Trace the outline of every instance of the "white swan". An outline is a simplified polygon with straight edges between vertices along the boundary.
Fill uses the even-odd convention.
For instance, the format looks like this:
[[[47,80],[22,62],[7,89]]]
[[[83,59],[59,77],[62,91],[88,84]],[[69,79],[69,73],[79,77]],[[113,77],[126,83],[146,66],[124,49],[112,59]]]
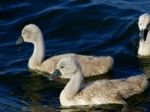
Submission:
[[[143,56],[150,56],[150,15],[147,13],[142,14],[139,18],[138,25],[140,32],[140,38],[138,51],[138,55]]]
[[[83,78],[81,67],[79,62],[78,61],[78,60],[70,58],[71,57],[65,57],[60,60],[53,75],[50,75],[49,78],[50,80],[53,79],[53,78],[61,75],[65,77],[66,76],[70,78],[70,80],[62,91],[59,98],[60,100],[61,105],[66,107],[84,105],[91,105],[89,106],[104,104],[125,104],[127,103],[123,100],[125,99],[136,94],[138,94],[142,92],[147,88],[148,84],[147,78],[144,76],[143,75],[133,76],[126,79],[106,80],[98,80],[88,84],[86,86],[82,87],[81,88],[82,84]]]
[[[88,56],[80,55],[72,53],[59,55],[58,56],[54,56],[46,60],[44,60],[45,53],[45,49],[43,37],[42,33],[39,27],[33,24],[28,24],[30,25],[27,25],[23,28],[21,37],[18,39],[16,43],[18,44],[24,42],[22,41],[34,44],[34,50],[32,55],[30,59],[29,58],[28,66],[30,69],[43,71],[52,74],[59,60],[63,57],[70,56],[75,58],[78,59],[81,64],[84,75],[86,77],[90,76],[103,74],[107,72],[112,68],[113,62],[113,58],[109,56],[103,57]],[[68,78],[66,77],[61,77],[64,78]]]

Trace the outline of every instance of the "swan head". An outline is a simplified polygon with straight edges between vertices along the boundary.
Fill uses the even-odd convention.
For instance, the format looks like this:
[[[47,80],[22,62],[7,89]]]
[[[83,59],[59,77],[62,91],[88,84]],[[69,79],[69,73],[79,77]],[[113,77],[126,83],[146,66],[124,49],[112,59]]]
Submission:
[[[55,70],[52,75],[49,76],[50,81],[51,80],[57,77],[70,78],[78,72],[81,72],[81,67],[78,61],[77,60],[70,57],[65,57],[61,59],[58,63]]]
[[[40,29],[37,25],[33,24],[29,24],[25,26],[22,30],[21,36],[19,38],[16,43],[19,44],[23,42],[33,43],[37,41],[39,36],[37,35],[41,35],[41,33]]]
[[[150,29],[150,15],[147,13],[142,14],[139,18],[138,23],[138,25],[140,32],[139,36],[143,39],[146,40],[146,38],[147,34]]]
[[[150,15],[147,13],[142,14],[139,18],[138,25],[140,31],[145,30],[149,24],[150,22]]]

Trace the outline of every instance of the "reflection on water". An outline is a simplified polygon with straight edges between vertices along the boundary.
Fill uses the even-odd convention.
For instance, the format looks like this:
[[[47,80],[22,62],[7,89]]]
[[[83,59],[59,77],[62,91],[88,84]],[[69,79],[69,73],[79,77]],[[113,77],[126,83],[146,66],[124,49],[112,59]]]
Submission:
[[[141,68],[144,72],[147,77],[150,78],[150,57],[140,57],[139,55],[139,60]]]
[[[108,111],[114,112],[119,111],[123,111],[124,109],[123,105],[104,105],[92,107],[87,107],[83,106],[70,108],[64,108],[60,106],[59,99],[59,95],[61,91],[69,80],[57,79],[54,81],[49,81],[47,78],[37,74],[38,75],[34,74],[30,76],[23,76],[19,75],[14,77],[13,83],[16,83],[13,85],[17,85],[17,87],[14,87],[10,94],[13,98],[14,97],[20,96],[19,101],[20,105],[21,104],[23,105],[17,110],[21,110],[23,112],[59,112],[57,111],[66,112],[100,112],[98,111],[105,112],[110,112]],[[140,106],[143,101],[145,102],[150,101],[150,98],[148,98],[146,93],[138,95],[137,95],[130,98],[127,101],[129,104],[128,108],[125,108],[125,110],[132,111],[142,111],[144,108]],[[109,79],[114,78],[111,76],[113,76],[112,72],[107,73],[109,74],[105,74],[105,76],[98,76],[90,78],[85,79],[85,82],[83,83],[87,83],[96,79],[101,79],[105,78]],[[9,80],[8,76],[7,79],[8,80]],[[16,107],[13,108],[16,109]]]
[[[124,107],[121,105],[105,105],[93,107],[91,108],[87,107],[65,108],[61,107],[59,101],[59,97],[60,93],[68,81],[69,80],[57,79],[54,81],[49,81],[47,78],[45,73],[37,73],[30,71],[30,73],[22,73],[28,75],[17,74],[19,75],[1,77],[0,82],[2,83],[3,87],[0,88],[6,88],[3,90],[1,90],[0,95],[4,97],[0,97],[0,107],[3,103],[4,110],[7,112],[6,110],[10,110],[13,112],[19,111],[26,112],[59,112],[57,111],[66,112],[101,112],[117,112],[124,111]],[[127,98],[128,108],[125,108],[125,110],[133,112],[145,112],[146,108],[150,108],[148,107],[150,106],[145,104],[150,104],[150,100],[149,93],[150,95],[150,90],[148,89],[147,91],[142,94],[134,96],[128,99]],[[92,77],[84,79],[84,83],[87,83],[94,80],[99,79],[111,79],[115,78],[113,71],[111,71],[106,74],[99,76]],[[150,59],[150,58],[139,58],[141,67],[145,71],[147,72]],[[4,103],[4,101],[6,102],[10,102],[10,104]],[[8,89],[10,91],[5,91],[5,89],[7,90]],[[5,95],[1,94],[4,93]]]

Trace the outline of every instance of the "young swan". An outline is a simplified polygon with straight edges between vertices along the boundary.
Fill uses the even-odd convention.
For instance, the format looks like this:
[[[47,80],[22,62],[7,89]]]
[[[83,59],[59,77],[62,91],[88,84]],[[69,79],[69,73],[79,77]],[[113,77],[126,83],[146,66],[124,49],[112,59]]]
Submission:
[[[64,54],[52,57],[46,60],[44,60],[45,53],[45,49],[43,37],[42,33],[39,27],[33,24],[28,24],[30,25],[27,25],[23,28],[21,37],[18,39],[16,43],[18,44],[24,42],[32,43],[34,46],[34,50],[32,55],[29,60],[28,65],[29,68],[32,69],[43,71],[51,74],[55,70],[57,62],[63,57],[70,56],[78,60],[81,64],[82,69],[85,77],[96,75],[98,75],[103,74],[107,72],[112,68],[113,62],[113,58],[109,56],[103,57],[87,56],[75,54],[74,53]],[[69,78],[65,76],[61,78]]]
[[[147,13],[143,14],[139,17],[138,25],[140,32],[140,38],[138,51],[138,55],[145,56],[150,56],[150,15]]]
[[[62,58],[57,65],[55,72],[51,75],[49,77],[50,80],[54,78],[55,77],[62,75],[63,77],[67,77],[66,76],[70,78],[70,80],[62,91],[59,98],[62,106],[73,106],[86,105],[90,106],[104,104],[125,104],[127,103],[123,100],[125,99],[136,94],[139,94],[145,90],[148,85],[148,83],[147,79],[143,76],[139,75],[140,76],[133,76],[126,79],[105,80],[98,80],[88,84],[86,86],[82,87],[83,76],[81,67],[78,61],[78,60],[70,58],[71,57],[64,57],[66,58]]]

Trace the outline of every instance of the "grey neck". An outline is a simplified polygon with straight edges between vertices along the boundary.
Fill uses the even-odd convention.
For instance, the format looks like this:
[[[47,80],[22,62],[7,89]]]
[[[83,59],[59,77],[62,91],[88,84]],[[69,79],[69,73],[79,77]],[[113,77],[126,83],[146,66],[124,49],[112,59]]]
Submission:
[[[79,92],[81,84],[82,84],[83,78],[82,73],[79,71],[78,71],[73,75],[72,75],[71,79],[67,84],[62,92],[63,95],[64,93],[67,97],[72,98]]]
[[[29,61],[29,67],[34,69],[35,67],[39,67],[43,61],[45,54],[45,47],[43,38],[42,34],[38,34],[38,36],[36,42],[32,43],[34,44],[34,50],[32,55]]]

